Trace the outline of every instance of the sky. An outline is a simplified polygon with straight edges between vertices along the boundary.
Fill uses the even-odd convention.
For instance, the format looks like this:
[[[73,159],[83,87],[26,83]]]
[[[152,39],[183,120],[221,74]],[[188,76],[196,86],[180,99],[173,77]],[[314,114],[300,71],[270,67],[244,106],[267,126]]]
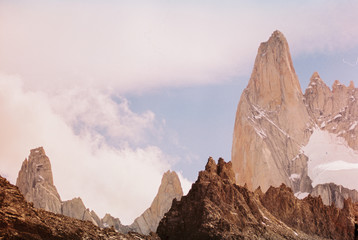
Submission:
[[[304,1],[185,1],[153,1],[76,0],[72,1],[46,0],[0,0],[0,174],[15,183],[22,162],[29,154],[30,149],[43,146],[51,161],[55,184],[62,199],[66,200],[80,196],[87,207],[97,212],[101,218],[107,211],[128,225],[150,205],[159,187],[162,175],[168,169],[177,171],[181,179],[184,192],[188,191],[198,172],[203,169],[209,156],[230,160],[232,136],[236,110],[241,93],[248,83],[259,44],[268,39],[273,31],[280,30],[287,38],[297,75],[304,91],[313,72],[318,71],[322,78],[330,87],[336,79],[347,85],[352,79],[358,86],[358,1],[339,1],[322,0]]]

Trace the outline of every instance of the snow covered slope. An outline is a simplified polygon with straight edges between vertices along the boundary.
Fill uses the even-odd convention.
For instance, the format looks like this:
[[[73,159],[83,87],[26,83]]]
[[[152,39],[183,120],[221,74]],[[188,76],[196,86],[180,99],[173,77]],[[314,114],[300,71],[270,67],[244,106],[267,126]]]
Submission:
[[[349,147],[345,139],[327,131],[315,128],[306,146],[301,149],[308,158],[308,175],[312,180],[313,188],[318,184],[328,183],[332,182],[350,189],[354,189],[358,190],[358,183],[357,179],[358,173],[358,152]]]

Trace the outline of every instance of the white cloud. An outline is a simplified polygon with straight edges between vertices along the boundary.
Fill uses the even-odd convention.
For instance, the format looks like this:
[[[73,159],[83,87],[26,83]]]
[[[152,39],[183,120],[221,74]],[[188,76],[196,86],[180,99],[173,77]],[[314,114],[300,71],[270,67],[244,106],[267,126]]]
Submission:
[[[55,184],[63,200],[79,196],[83,199],[86,206],[94,210],[102,216],[107,212],[119,218],[125,223],[129,224],[133,219],[141,214],[151,203],[158,189],[163,173],[170,168],[171,157],[163,153],[158,147],[150,146],[139,148],[135,148],[125,145],[115,148],[105,142],[105,136],[94,130],[98,124],[110,133],[112,128],[111,124],[119,125],[113,127],[115,137],[122,135],[129,139],[136,138],[130,132],[142,134],[144,130],[153,120],[154,116],[149,113],[139,115],[132,112],[128,107],[125,100],[117,104],[102,93],[84,95],[80,94],[68,99],[75,107],[67,107],[69,116],[78,117],[86,127],[80,130],[80,134],[74,134],[72,127],[68,123],[76,125],[76,121],[70,118],[65,121],[63,117],[54,111],[47,95],[38,92],[24,91],[20,78],[1,75],[0,80],[0,114],[1,118],[0,131],[0,164],[1,174],[14,183],[22,162],[32,148],[43,146],[51,161]],[[91,105],[94,109],[90,110]],[[132,125],[132,121],[136,126]]]
[[[40,89],[63,88],[76,85],[83,86],[110,87],[120,91],[142,91],[147,89],[168,86],[193,85],[225,80],[233,76],[250,73],[254,57],[259,43],[266,40],[275,29],[281,30],[288,39],[294,54],[333,51],[358,46],[358,31],[354,31],[358,18],[358,3],[350,1],[318,1],[293,2],[273,1],[265,4],[258,0],[246,4],[239,1],[194,3],[186,2],[147,1],[140,4],[111,1],[93,1],[84,3],[80,1],[27,1],[20,4],[12,1],[2,1],[0,11],[1,18],[0,25],[0,69],[10,73],[24,74],[26,87]]]

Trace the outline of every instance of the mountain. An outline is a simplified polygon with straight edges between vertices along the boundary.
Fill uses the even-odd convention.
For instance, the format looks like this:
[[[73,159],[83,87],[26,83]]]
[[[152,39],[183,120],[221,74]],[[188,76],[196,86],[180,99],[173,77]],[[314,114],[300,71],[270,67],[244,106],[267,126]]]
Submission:
[[[354,239],[355,230],[354,219],[358,214],[358,204],[354,205],[351,201],[345,199],[343,209],[339,209],[333,206],[325,206],[320,197],[308,197],[302,200],[296,198],[292,190],[283,184],[279,187],[270,187],[264,194],[259,187],[254,193],[245,187],[235,185],[235,178],[231,162],[226,163],[223,159],[219,159],[218,164],[210,157],[204,171],[200,172],[198,178],[187,195],[182,197],[180,201],[174,200],[171,208],[161,221],[156,232],[162,240],[171,239],[298,239]]]
[[[304,103],[304,98],[292,62],[287,41],[281,32],[275,31],[267,42],[261,43],[257,55],[249,83],[242,93],[237,110],[233,136],[232,155],[233,168],[237,175],[236,182],[241,185],[247,184],[249,189],[253,190],[260,186],[264,192],[271,186],[280,186],[282,182],[296,191],[307,192],[311,190],[310,180],[307,176],[307,159],[301,152],[301,146],[306,144],[311,134],[312,121]]]
[[[173,171],[167,171],[163,176],[158,192],[151,205],[142,215],[135,219],[135,221],[130,226],[130,228],[139,233],[144,234],[148,234],[151,232],[156,232],[158,225],[160,221],[164,215],[170,208],[172,204],[173,199],[180,200],[183,194],[180,181],[177,174]]]
[[[66,201],[62,201],[54,185],[50,161],[42,147],[40,147],[30,151],[29,159],[25,159],[19,172],[16,184],[19,188],[20,192],[24,195],[26,200],[33,203],[34,207],[82,220],[89,221],[99,227],[113,227],[118,231],[122,233],[127,233],[133,231],[147,235],[151,232],[155,232],[160,220],[169,209],[174,198],[179,200],[183,194],[180,181],[176,173],[168,171],[164,174],[157,194],[150,207],[129,226],[123,225],[119,219],[107,214],[101,220],[94,211],[90,211],[79,197]]]
[[[90,221],[96,225],[99,226],[95,218],[98,217],[94,212],[92,214],[85,206],[83,202],[80,198],[76,198],[63,202],[53,182],[53,178],[50,160],[49,160],[42,146],[31,150],[28,159],[25,159],[19,172],[16,184],[19,188],[20,191],[24,196],[26,200],[33,203],[34,207],[43,209],[55,213],[62,214],[66,216],[73,217],[82,220],[86,220]]]
[[[358,127],[358,104],[356,100],[358,96],[358,91],[352,81],[348,87],[335,80],[331,91],[316,71],[312,76],[309,84],[303,95],[291,58],[287,41],[281,32],[275,31],[268,41],[260,44],[249,83],[242,93],[237,110],[233,136],[232,153],[233,168],[236,175],[236,182],[240,185],[246,185],[251,191],[260,186],[265,193],[271,185],[277,187],[283,183],[291,188],[297,197],[302,198],[311,193],[315,195],[322,195],[325,204],[335,203],[339,207],[343,206],[343,198],[350,197],[354,202],[358,201],[356,191],[341,191],[342,187],[346,189],[358,189],[358,183],[355,179],[358,173]]]
[[[153,234],[149,236],[144,236],[136,233],[122,234],[117,232],[111,228],[101,229],[89,221],[83,221],[58,214],[46,211],[42,209],[34,208],[34,204],[27,202],[17,187],[11,184],[4,178],[0,177],[0,239],[12,239],[31,240],[35,239],[58,240],[65,240],[69,239],[74,240],[90,239],[97,240],[112,240],[116,239],[139,240],[137,239],[149,240],[160,239]]]
[[[40,148],[32,149],[30,152],[29,158],[25,159],[19,172],[16,184],[21,192],[29,202],[33,202],[35,207],[39,208],[56,213],[61,213],[61,207],[62,203],[61,199],[53,182],[53,178],[50,161],[46,155],[44,150],[41,146]]]

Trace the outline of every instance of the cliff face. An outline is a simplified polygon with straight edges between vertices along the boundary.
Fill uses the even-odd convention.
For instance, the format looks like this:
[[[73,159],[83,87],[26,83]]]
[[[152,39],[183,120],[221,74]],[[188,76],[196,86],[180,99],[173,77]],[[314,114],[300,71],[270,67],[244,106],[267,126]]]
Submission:
[[[344,203],[346,199],[351,199],[352,202],[357,203],[358,201],[358,193],[356,190],[352,190],[342,187],[344,186],[333,184],[335,183],[329,183],[325,184],[320,184],[314,187],[311,193],[311,195],[316,197],[320,196],[321,197],[324,204],[329,206],[333,204],[337,207],[339,208],[343,208],[344,207]]]
[[[83,221],[50,212],[40,209],[34,208],[32,203],[27,202],[16,186],[12,185],[5,179],[0,176],[0,239],[14,239],[31,240],[36,239],[59,240],[63,239],[64,240],[70,239],[74,240],[91,239],[95,240],[126,239],[130,240],[139,239],[144,239],[148,240],[153,239],[159,239],[154,235],[148,236],[144,236],[134,233],[126,234],[121,234],[110,228],[102,229],[94,225],[89,221]]]
[[[183,195],[183,192],[181,186],[180,181],[177,175],[173,170],[173,172],[167,171],[163,176],[158,192],[151,205],[142,215],[135,219],[134,223],[130,227],[135,231],[144,234],[148,234],[157,230],[158,225],[160,221],[164,215],[170,208],[172,204],[173,199],[180,200]]]
[[[328,207],[323,204],[320,198],[309,197],[303,200],[296,199],[290,188],[283,185],[277,188],[272,187],[264,194],[259,188],[254,192],[250,191],[245,187],[241,187],[235,184],[234,174],[231,166],[231,162],[227,163],[220,158],[218,164],[210,157],[204,171],[201,171],[197,180],[193,185],[187,196],[183,196],[180,201],[174,200],[171,208],[161,221],[157,231],[162,240],[167,239],[292,239],[323,239],[327,238],[340,239],[354,239],[354,218],[355,214],[354,205],[347,200],[342,210],[333,207]]]
[[[61,200],[56,188],[53,182],[53,178],[50,161],[46,155],[44,149],[42,147],[31,150],[31,151],[28,159],[25,159],[19,172],[16,184],[25,197],[29,202],[33,202],[35,207],[39,208],[56,213],[61,213]]]
[[[278,186],[284,183],[296,191],[307,192],[311,190],[311,183],[307,175],[307,159],[300,150],[301,146],[307,143],[310,135],[313,122],[305,106],[303,95],[292,62],[287,41],[281,32],[275,31],[268,41],[261,44],[258,51],[250,80],[240,99],[237,110],[233,136],[232,155],[233,168],[236,174],[236,182],[241,185],[247,184],[248,189],[253,190],[260,186],[264,192],[271,186]],[[291,176],[301,176],[295,179]]]

